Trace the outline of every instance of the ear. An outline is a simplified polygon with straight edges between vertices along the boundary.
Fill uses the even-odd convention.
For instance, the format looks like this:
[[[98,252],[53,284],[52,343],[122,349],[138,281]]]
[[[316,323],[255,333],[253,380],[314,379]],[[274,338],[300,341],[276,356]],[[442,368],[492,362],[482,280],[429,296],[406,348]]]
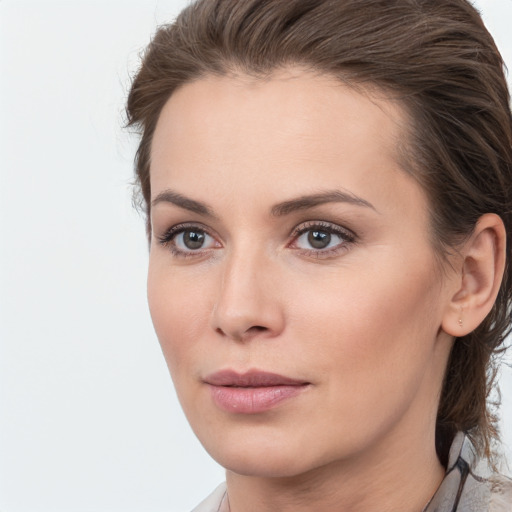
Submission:
[[[465,243],[460,251],[461,259],[456,267],[460,273],[455,281],[454,292],[443,317],[442,328],[446,333],[456,337],[464,336],[476,329],[492,309],[502,281],[506,258],[506,232],[503,222],[497,214],[485,214],[479,219],[471,236]]]

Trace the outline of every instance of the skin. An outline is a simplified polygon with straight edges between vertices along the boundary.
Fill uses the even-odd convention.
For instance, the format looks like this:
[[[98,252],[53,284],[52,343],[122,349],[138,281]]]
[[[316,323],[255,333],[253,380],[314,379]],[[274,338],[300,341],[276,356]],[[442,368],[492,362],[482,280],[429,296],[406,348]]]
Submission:
[[[422,511],[445,473],[435,454],[434,427],[443,374],[454,335],[446,325],[459,329],[452,301],[460,283],[457,265],[441,270],[431,242],[427,197],[416,181],[400,167],[395,147],[405,135],[406,117],[400,106],[378,95],[359,93],[330,78],[291,68],[262,81],[243,76],[206,77],[178,89],[163,108],[154,136],[151,158],[152,230],[148,283],[148,296],[152,319],[182,406],[194,431],[209,453],[226,469],[231,512],[264,511]],[[225,412],[214,403],[205,376],[226,368],[242,373],[256,368],[310,383],[304,391],[267,412],[249,415]],[[277,204],[328,191],[343,192],[345,201],[327,201],[275,215]],[[187,233],[206,232],[203,248],[187,249],[183,231],[165,238],[170,228],[186,223]],[[315,249],[307,237],[320,221],[319,231],[336,230],[327,249]],[[168,191],[201,203],[183,203]],[[307,231],[297,236],[296,227]]]

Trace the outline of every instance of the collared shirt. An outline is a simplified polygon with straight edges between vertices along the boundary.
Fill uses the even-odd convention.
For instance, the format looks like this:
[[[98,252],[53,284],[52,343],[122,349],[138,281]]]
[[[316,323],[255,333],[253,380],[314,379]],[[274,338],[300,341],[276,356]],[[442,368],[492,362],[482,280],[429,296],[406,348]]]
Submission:
[[[478,470],[479,463],[477,455],[469,439],[460,432],[455,438],[451,447],[446,475],[436,493],[425,507],[422,512],[512,512],[512,480],[502,476],[496,475],[484,476],[484,472]],[[191,512],[230,512],[229,502],[225,483],[223,483],[207,498]]]
[[[456,436],[450,449],[448,467],[445,477],[434,496],[422,512],[512,512],[512,480],[497,474],[488,474],[484,469],[480,470],[478,457],[471,441],[460,431]]]

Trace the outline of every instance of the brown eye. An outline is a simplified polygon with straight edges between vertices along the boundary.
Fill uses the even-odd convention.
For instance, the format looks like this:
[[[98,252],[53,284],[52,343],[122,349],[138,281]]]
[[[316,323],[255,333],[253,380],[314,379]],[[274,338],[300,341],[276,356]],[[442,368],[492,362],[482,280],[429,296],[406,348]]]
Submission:
[[[330,245],[331,239],[331,233],[325,231],[313,230],[309,230],[307,238],[308,242],[312,248],[319,249],[324,249]]]
[[[206,235],[204,232],[197,230],[185,230],[182,234],[182,242],[184,246],[188,249],[192,250],[196,250],[202,248],[204,244],[206,239]]]
[[[165,237],[162,241],[165,245],[169,245],[173,250],[176,255],[186,255],[201,254],[202,251],[220,247],[220,244],[216,241],[214,237],[209,234],[205,231],[201,229],[193,227],[183,227]]]

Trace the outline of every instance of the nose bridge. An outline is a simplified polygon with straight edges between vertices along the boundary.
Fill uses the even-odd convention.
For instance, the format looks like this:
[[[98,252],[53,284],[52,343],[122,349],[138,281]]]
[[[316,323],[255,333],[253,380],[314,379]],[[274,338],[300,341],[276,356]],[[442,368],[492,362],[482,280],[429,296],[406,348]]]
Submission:
[[[276,264],[260,249],[253,246],[249,241],[240,244],[230,252],[225,261],[212,319],[214,329],[224,335],[237,340],[243,340],[263,332],[267,335],[275,335],[280,332],[283,326],[283,316],[276,293],[275,282]]]

